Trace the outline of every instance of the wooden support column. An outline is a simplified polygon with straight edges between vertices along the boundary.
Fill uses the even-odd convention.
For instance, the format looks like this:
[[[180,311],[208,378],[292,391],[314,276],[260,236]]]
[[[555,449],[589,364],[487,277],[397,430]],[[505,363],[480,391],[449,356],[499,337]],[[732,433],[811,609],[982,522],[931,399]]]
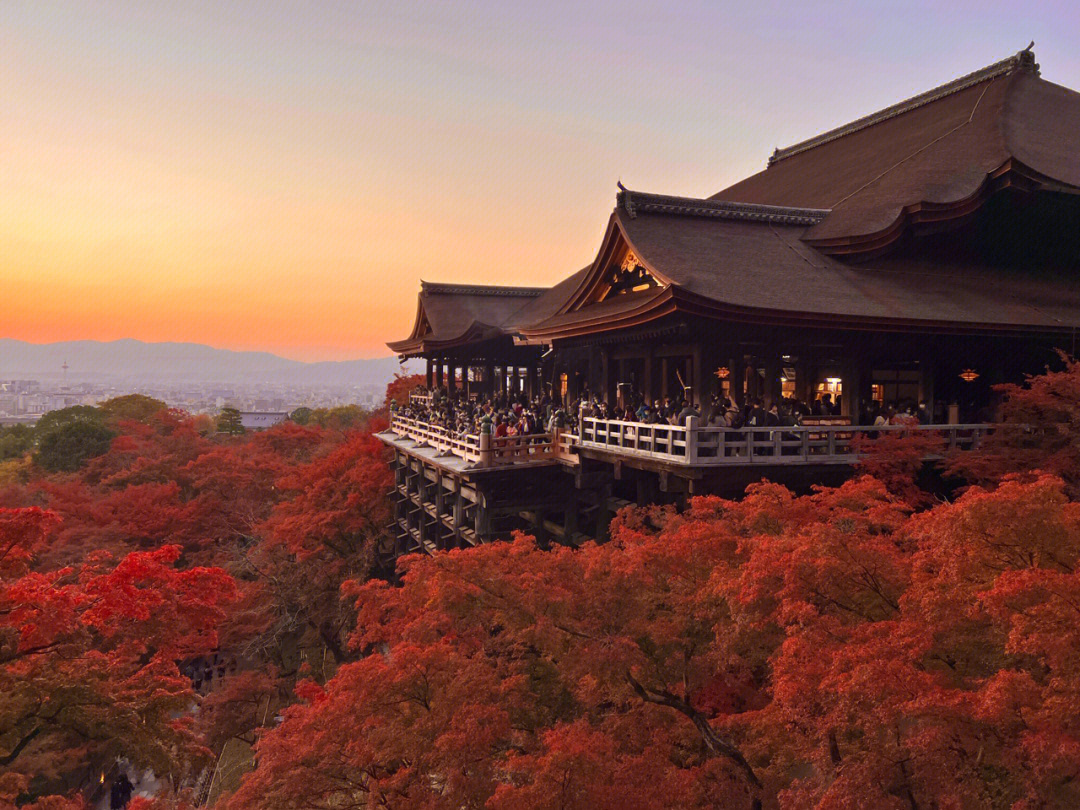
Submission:
[[[456,381],[457,373],[456,362],[453,361],[448,364],[448,377],[447,388],[450,395],[454,395],[456,392]]]
[[[808,406],[812,407],[816,397],[816,389],[819,370],[817,364],[811,360],[807,360],[801,365],[804,372],[800,397]]]
[[[698,403],[703,414],[708,405],[711,392],[708,377],[708,373],[705,367],[705,353],[701,344],[697,343],[693,347],[691,378],[688,382],[692,387],[692,396]]]
[[[431,358],[426,358],[426,388],[430,391],[433,385],[433,363]]]
[[[651,405],[656,396],[655,391],[655,385],[653,377],[653,356],[652,347],[650,343],[644,358],[643,369],[642,392],[647,402]]]
[[[925,402],[930,413],[933,414],[934,409],[935,389],[935,365],[932,357],[923,355],[919,361],[919,371],[920,375],[919,384],[919,398],[921,402]]]
[[[606,542],[610,536],[609,527],[614,514],[611,508],[612,488],[612,483],[606,483],[601,485],[597,493],[598,501],[596,513],[597,517],[596,536],[597,541],[601,543]]]
[[[441,388],[444,382],[443,363],[443,358],[438,358],[436,362],[435,371],[435,382],[436,386]]]
[[[528,385],[528,394],[530,398],[538,398],[540,394],[538,380],[538,369],[536,363],[532,361],[528,368],[527,387]]]
[[[862,406],[861,397],[861,383],[858,362],[848,359],[841,368],[840,373],[842,383],[840,415],[851,418],[853,424],[859,424]]]
[[[612,394],[613,383],[612,382],[612,364],[609,351],[604,348],[601,353],[601,386],[600,397],[613,407],[614,403],[614,397]]]
[[[475,511],[474,530],[476,534],[478,543],[488,539],[491,532],[491,519],[486,496],[487,495],[477,487],[477,498]]]
[[[745,403],[743,362],[734,356],[728,362],[727,367],[729,371],[728,379],[729,383],[729,395],[735,403],[737,407],[741,409]]]
[[[434,497],[435,517],[432,526],[432,542],[436,543],[436,548],[444,549],[445,547],[442,541],[443,528],[442,517],[444,510],[444,484],[441,470],[436,469],[435,473],[436,477],[434,484]]]
[[[774,404],[779,405],[782,395],[782,387],[779,379],[782,368],[782,364],[779,357],[772,355],[765,362],[764,396],[766,410]]]
[[[457,546],[461,546],[461,532],[464,527],[464,499],[462,493],[461,481],[460,477],[455,477],[454,482],[454,495],[453,516],[454,532]]]
[[[665,356],[661,358],[661,369],[660,398],[663,399],[669,397],[669,358]]]

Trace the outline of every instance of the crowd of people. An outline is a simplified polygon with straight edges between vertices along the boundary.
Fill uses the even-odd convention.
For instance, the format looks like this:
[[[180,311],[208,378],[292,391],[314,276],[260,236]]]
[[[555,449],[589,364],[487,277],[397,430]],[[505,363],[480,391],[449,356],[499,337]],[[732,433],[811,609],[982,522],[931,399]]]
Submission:
[[[523,392],[505,392],[483,399],[470,397],[461,392],[452,393],[441,387],[419,392],[430,396],[413,398],[407,403],[390,403],[393,412],[442,428],[460,437],[489,431],[497,437],[541,434],[560,429],[576,433],[580,418],[593,418],[650,424],[686,425],[688,418],[695,417],[701,426],[737,429],[747,427],[800,427],[807,418],[838,416],[842,406],[826,391],[811,404],[789,398],[771,402],[759,397],[748,397],[741,406],[730,397],[714,395],[702,407],[690,399],[666,397],[650,401],[640,393],[624,387],[614,405],[587,392],[579,399],[570,399],[564,404],[548,393],[532,398]],[[934,420],[926,404],[909,402],[885,405],[873,402],[855,423],[875,426],[892,425],[912,426],[929,424]]]

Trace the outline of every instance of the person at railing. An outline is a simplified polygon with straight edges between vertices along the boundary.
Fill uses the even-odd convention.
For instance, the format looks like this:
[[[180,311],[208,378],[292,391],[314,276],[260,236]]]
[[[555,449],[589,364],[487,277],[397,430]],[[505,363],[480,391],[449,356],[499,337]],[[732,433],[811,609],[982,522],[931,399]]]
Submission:
[[[766,412],[764,408],[764,404],[761,398],[756,397],[751,399],[751,407],[745,423],[747,427],[763,427],[766,423]]]
[[[912,412],[912,406],[906,403],[901,411],[894,414],[890,420],[890,424],[910,428],[916,427],[919,423],[917,418]]]
[[[895,408],[893,406],[889,406],[881,410],[880,409],[874,419],[873,425],[876,427],[892,424],[896,414]]]
[[[834,405],[832,401],[832,397],[829,392],[825,392],[814,402],[813,413],[814,416],[828,416],[837,414],[838,410]]]
[[[693,417],[701,417],[698,411],[688,400],[681,400],[681,408],[676,416],[672,419],[671,424],[677,426],[685,426],[688,418]]]
[[[931,424],[932,418],[929,410],[925,401],[921,401],[918,405],[915,415],[920,425],[926,425]]]

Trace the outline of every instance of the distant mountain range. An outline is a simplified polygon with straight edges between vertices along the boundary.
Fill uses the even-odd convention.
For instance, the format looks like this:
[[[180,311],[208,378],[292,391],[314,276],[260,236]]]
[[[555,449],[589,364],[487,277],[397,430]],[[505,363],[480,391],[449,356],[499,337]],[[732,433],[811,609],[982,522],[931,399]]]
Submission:
[[[63,376],[62,365],[67,364],[67,379],[73,382],[91,379],[146,382],[189,381],[248,383],[262,382],[322,386],[385,385],[397,371],[415,371],[416,367],[402,367],[394,357],[345,361],[306,362],[291,360],[267,352],[235,351],[191,343],[149,343],[128,338],[109,342],[77,341],[37,344],[11,339],[0,339],[0,379],[26,378],[55,380]]]

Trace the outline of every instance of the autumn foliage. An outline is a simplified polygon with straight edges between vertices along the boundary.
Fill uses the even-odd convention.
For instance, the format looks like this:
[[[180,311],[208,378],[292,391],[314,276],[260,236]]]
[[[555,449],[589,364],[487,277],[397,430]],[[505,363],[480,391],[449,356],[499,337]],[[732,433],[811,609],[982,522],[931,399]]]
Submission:
[[[957,808],[1068,808],[1080,806],[1080,513],[1071,421],[1080,411],[1080,366],[1009,391],[1004,413],[1017,432],[1002,431],[962,460],[918,438],[890,435],[867,447],[856,478],[801,494],[763,481],[735,500],[698,496],[677,507],[630,507],[617,514],[608,543],[542,548],[530,537],[385,565],[390,476],[380,444],[368,433],[318,418],[236,438],[212,432],[183,415],[126,402],[107,453],[86,459],[76,473],[33,471],[28,480],[0,490],[0,757],[0,803],[71,802],[94,794],[87,781],[119,756],[171,777],[158,806],[183,806],[206,763],[231,744],[254,745],[253,766],[222,806],[235,810],[631,808]],[[180,669],[213,653],[231,663],[198,693]],[[923,459],[943,456],[961,488],[922,490]]]
[[[106,449],[45,467],[32,460],[23,478],[0,485],[0,806],[67,807],[94,800],[121,762],[131,774],[150,769],[177,802],[218,755],[226,739],[254,740],[255,729],[275,716],[269,708],[288,696],[314,650],[344,649],[354,610],[339,595],[344,580],[369,577],[384,526],[389,478],[381,446],[365,433],[286,424],[237,438],[216,433],[207,421],[170,410],[142,396],[60,414],[42,429],[42,437],[73,424],[99,426],[110,433]],[[208,680],[192,673],[213,673],[213,690],[206,696]]]

